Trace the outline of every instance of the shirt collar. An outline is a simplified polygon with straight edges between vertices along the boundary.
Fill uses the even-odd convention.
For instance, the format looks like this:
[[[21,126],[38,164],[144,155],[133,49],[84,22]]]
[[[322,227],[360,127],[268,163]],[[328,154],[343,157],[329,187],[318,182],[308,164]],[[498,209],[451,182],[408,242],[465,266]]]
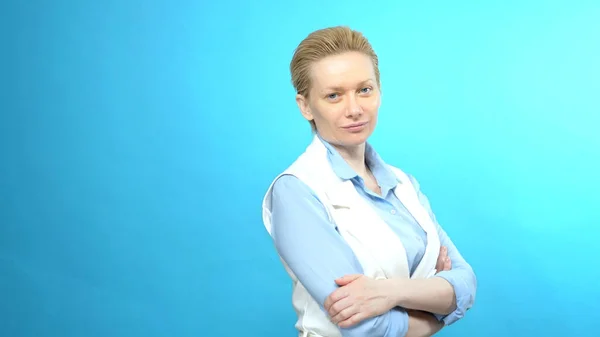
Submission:
[[[371,145],[367,141],[365,151],[365,159],[374,176],[381,187],[387,189],[393,189],[400,181],[392,171],[388,169],[385,163]],[[319,135],[317,135],[328,151],[328,159],[332,167],[334,172],[340,179],[347,180],[355,179],[359,177],[357,173],[351,168],[337,150],[330,143],[326,141]]]

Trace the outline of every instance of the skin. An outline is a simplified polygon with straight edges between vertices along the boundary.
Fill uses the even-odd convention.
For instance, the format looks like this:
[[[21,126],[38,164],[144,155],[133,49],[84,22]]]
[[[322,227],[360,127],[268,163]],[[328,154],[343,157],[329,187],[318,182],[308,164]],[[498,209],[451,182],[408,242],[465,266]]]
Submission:
[[[377,182],[366,166],[364,157],[366,141],[373,132],[377,123],[378,111],[381,100],[381,95],[371,58],[361,53],[353,52],[331,56],[314,63],[311,70],[311,87],[308,96],[296,95],[296,101],[304,118],[315,123],[320,136],[334,146],[348,163],[360,176],[364,178],[368,188],[374,192],[380,194]],[[345,128],[354,123],[367,123],[362,129],[354,131]]]
[[[440,278],[434,278],[421,280],[403,279],[374,280],[363,275],[347,275],[335,281],[341,287],[325,300],[324,306],[331,318],[333,323],[337,324],[341,327],[348,327],[354,325],[367,318],[380,315],[396,306],[400,306],[406,309],[442,314],[447,314],[454,310],[455,304],[447,296],[443,282],[448,283]],[[446,247],[441,247],[436,266],[437,272],[451,270],[451,262],[448,256]]]
[[[296,101],[304,119],[315,123],[319,135],[337,149],[346,162],[364,179],[367,188],[381,196],[381,191],[375,178],[365,163],[365,147],[367,140],[375,130],[381,99],[380,87],[375,75],[375,68],[369,56],[358,52],[349,52],[330,56],[312,64],[311,73],[311,86],[307,96],[297,94]],[[454,291],[450,283],[440,277],[422,280],[400,279],[376,280],[363,275],[347,275],[335,281],[340,287],[327,298],[324,305],[333,322],[342,327],[348,327],[359,323],[368,318],[383,314],[396,306],[406,308],[409,314],[409,337],[418,336],[432,336],[444,326],[430,313],[448,314],[456,308]],[[451,262],[447,256],[447,251],[442,246],[437,265],[438,271],[451,269]],[[363,125],[353,129],[348,127],[358,123]]]

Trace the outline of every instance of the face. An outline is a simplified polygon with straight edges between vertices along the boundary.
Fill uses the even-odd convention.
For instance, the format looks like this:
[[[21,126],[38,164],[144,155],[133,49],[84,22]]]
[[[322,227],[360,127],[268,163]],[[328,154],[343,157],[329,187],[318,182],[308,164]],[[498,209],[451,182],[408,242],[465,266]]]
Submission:
[[[308,99],[301,95],[297,95],[297,102],[303,116],[308,120],[314,122],[321,137],[334,145],[348,147],[363,145],[375,129],[381,94],[377,83],[373,64],[369,56],[356,52],[350,52],[328,57],[313,64],[312,68],[311,87]]]

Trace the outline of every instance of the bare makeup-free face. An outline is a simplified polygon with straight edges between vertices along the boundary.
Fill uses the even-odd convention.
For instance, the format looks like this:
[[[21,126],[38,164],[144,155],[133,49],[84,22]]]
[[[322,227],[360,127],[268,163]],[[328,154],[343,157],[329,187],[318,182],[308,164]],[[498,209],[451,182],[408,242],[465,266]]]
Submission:
[[[301,95],[297,95],[296,100],[303,116],[310,121],[314,121],[319,135],[327,141],[335,145],[345,147],[353,147],[363,145],[372,133],[376,125],[381,96],[375,73],[373,64],[369,56],[358,52],[348,52],[341,54],[327,57],[313,64],[311,75],[311,88],[307,99]]]

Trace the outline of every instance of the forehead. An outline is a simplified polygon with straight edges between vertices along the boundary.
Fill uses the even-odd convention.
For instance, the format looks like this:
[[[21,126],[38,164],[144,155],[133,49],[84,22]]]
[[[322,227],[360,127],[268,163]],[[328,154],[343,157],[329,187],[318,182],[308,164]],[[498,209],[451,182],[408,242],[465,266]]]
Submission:
[[[373,63],[369,56],[362,53],[354,52],[349,52],[343,54],[330,56],[314,63],[311,70],[314,89],[321,90],[330,87],[349,87],[370,79],[376,81]]]

